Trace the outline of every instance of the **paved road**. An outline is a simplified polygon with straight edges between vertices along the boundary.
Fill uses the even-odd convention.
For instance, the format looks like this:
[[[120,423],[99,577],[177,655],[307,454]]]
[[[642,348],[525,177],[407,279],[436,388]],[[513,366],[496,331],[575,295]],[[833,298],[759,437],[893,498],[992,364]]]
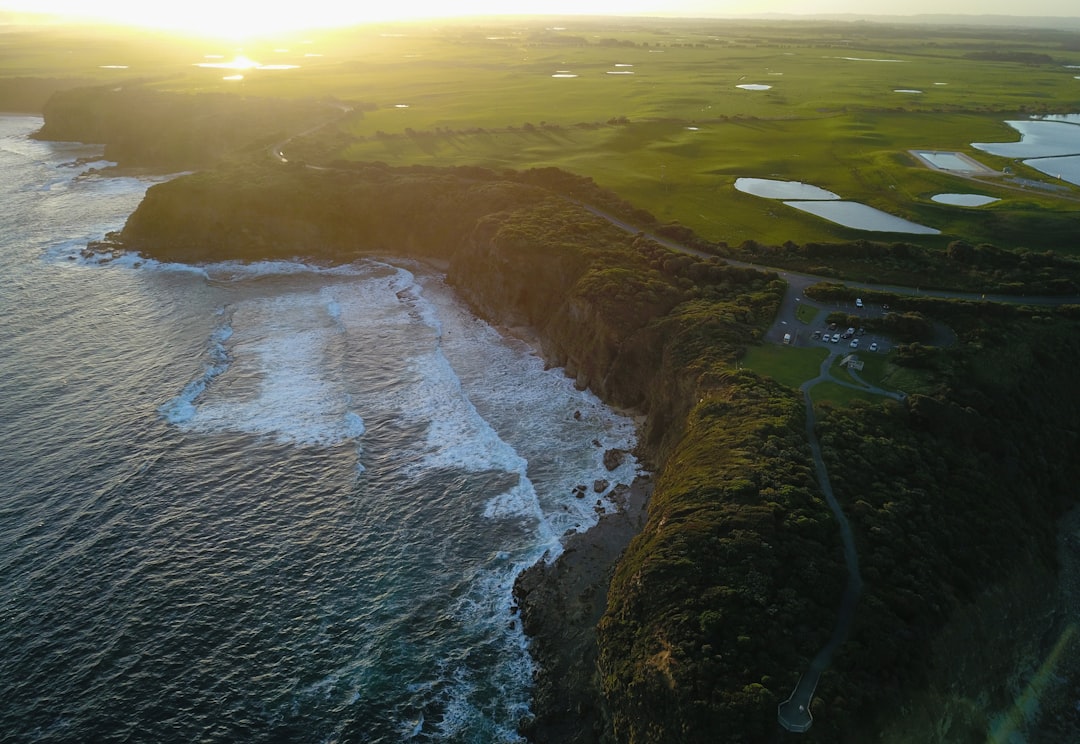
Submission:
[[[851,288],[885,292],[905,296],[922,296],[938,298],[996,302],[1009,304],[1054,306],[1068,304],[1080,304],[1080,296],[1022,296],[1002,294],[990,294],[941,290],[928,290],[922,288],[849,281],[775,268],[759,264],[720,257],[731,265],[775,273],[789,284],[789,295],[800,296],[807,287],[820,282],[838,283]],[[688,247],[677,242],[640,229],[601,210],[579,202],[582,207],[625,231],[636,234],[640,233],[671,250],[704,258],[718,257],[714,254]]]
[[[815,430],[816,422],[811,394],[811,389],[819,383],[827,381],[895,398],[903,396],[868,385],[863,387],[837,380],[830,375],[829,370],[840,352],[833,349],[822,363],[817,377],[806,381],[800,386],[806,411],[806,431],[811,450],[818,484],[840,528],[848,579],[835,626],[830,639],[812,660],[808,669],[802,676],[788,699],[778,706],[778,722],[789,731],[803,732],[809,729],[813,721],[810,706],[821,675],[830,664],[834,653],[846,639],[849,633],[862,587],[858,556],[850,524],[833,492]]]
[[[810,708],[820,677],[830,664],[834,653],[845,641],[850,631],[863,584],[859,569],[859,561],[850,524],[833,492],[815,430],[816,422],[811,394],[811,389],[821,382],[828,382],[899,400],[906,398],[904,393],[891,392],[866,383],[853,371],[849,370],[854,384],[834,378],[828,373],[834,360],[848,349],[830,346],[829,354],[822,363],[817,377],[806,381],[800,386],[806,410],[806,429],[818,484],[840,528],[848,579],[833,632],[828,642],[818,652],[788,698],[777,707],[778,723],[791,732],[806,732],[813,724]],[[837,282],[854,289],[873,290],[905,296],[922,296],[1025,305],[1056,306],[1066,304],[1080,304],[1080,296],[1038,296],[992,295],[844,281],[723,258],[731,265],[773,272],[787,283],[787,289],[773,325],[766,334],[766,340],[781,344],[786,333],[792,333],[791,344],[807,346],[820,344],[810,339],[810,328],[797,319],[797,305],[804,302],[820,309],[830,308],[804,299],[805,288],[822,281]],[[674,251],[705,258],[714,255],[639,229],[601,210],[582,204],[585,209],[628,232],[639,233]],[[850,304],[836,307],[851,315],[867,317],[884,310],[878,306],[857,308]],[[943,327],[936,327],[936,343],[946,345],[955,340],[955,333]],[[888,343],[885,339],[863,338],[865,344],[877,339],[884,352]]]

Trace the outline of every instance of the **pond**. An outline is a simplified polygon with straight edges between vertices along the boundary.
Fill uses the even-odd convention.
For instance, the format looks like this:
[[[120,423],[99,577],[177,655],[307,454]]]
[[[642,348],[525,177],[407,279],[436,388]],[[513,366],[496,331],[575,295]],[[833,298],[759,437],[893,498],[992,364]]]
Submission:
[[[1020,141],[997,143],[971,143],[974,148],[999,156],[1017,158],[1037,158],[1080,154],[1080,127],[1071,120],[1043,120],[1006,121],[1005,123],[1019,132],[1021,137]]]
[[[839,200],[840,196],[830,191],[806,183],[756,178],[738,178],[734,185],[738,191],[760,197],[775,199],[820,200]]]
[[[959,152],[943,151],[914,150],[910,152],[932,167],[940,170],[970,173],[989,174],[996,173],[993,170],[964,154]]]
[[[784,204],[843,226],[868,231],[929,235],[941,234],[939,230],[918,224],[860,203],[844,201],[785,201]]]
[[[932,195],[931,200],[938,203],[956,206],[961,206],[976,207],[985,205],[1000,200],[997,198],[983,195],[966,193],[964,194],[954,193]]]
[[[1072,156],[1039,158],[1022,161],[1027,165],[1049,176],[1080,186],[1080,155]]]
[[[881,59],[844,56],[842,57],[835,57],[833,58],[851,61],[881,62],[890,63],[896,63],[901,62],[904,60],[894,59]]]

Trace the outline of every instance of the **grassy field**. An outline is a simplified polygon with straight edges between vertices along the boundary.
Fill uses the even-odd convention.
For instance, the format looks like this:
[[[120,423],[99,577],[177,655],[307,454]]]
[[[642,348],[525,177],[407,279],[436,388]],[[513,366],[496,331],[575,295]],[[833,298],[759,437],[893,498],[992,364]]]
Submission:
[[[1020,164],[973,150],[971,142],[1016,140],[1005,120],[1029,114],[1080,112],[1080,83],[1065,65],[1080,64],[1080,32],[801,22],[525,18],[372,26],[342,31],[319,31],[237,45],[172,37],[56,30],[0,36],[4,77],[77,75],[92,83],[140,81],[171,92],[216,91],[253,96],[337,99],[354,110],[337,123],[290,145],[309,163],[335,159],[520,168],[554,165],[589,177],[665,221],[680,221],[708,239],[737,244],[749,239],[767,243],[868,239],[907,241],[942,248],[952,239],[1075,253],[1080,188],[1063,194],[1006,188],[999,178],[976,182],[921,166],[907,151],[918,148],[964,151],[997,171],[1008,164],[1018,175],[1042,182],[1048,178]],[[847,229],[770,200],[739,193],[732,185],[741,176],[804,181],[942,231],[942,236],[920,237]],[[1002,200],[982,208],[950,207],[929,201],[934,194],[953,191],[987,194]],[[1015,53],[1048,55],[1038,64],[971,58]],[[197,64],[230,62],[241,56],[262,64],[242,69],[206,68]],[[737,88],[748,83],[773,86],[760,92]]]
[[[805,324],[810,325],[814,324],[824,311],[806,304],[800,303],[796,309],[796,316],[798,320]]]
[[[805,381],[818,376],[821,364],[827,354],[827,348],[799,348],[791,346],[773,345],[763,345],[749,348],[741,361],[741,365],[762,375],[768,376],[789,387],[797,388]]]
[[[824,382],[815,386],[811,392],[811,398],[815,404],[828,403],[838,406],[845,406],[856,400],[860,400],[873,403],[879,403],[884,399],[880,396],[854,389],[831,382]]]

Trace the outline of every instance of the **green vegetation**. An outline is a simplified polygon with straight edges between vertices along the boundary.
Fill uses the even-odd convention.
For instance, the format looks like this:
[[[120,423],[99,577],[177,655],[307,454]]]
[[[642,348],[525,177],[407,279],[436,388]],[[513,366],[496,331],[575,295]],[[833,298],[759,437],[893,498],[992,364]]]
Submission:
[[[286,143],[287,158],[324,165],[340,160],[518,169],[554,167],[586,176],[665,222],[678,222],[712,243],[738,246],[750,241],[763,245],[848,243],[867,235],[733,189],[734,180],[743,176],[801,180],[941,230],[944,235],[897,238],[939,254],[953,240],[1041,251],[1075,252],[1077,190],[1020,189],[1006,177],[971,180],[921,166],[907,151],[925,148],[964,151],[997,171],[1007,165],[1019,175],[1040,183],[1048,179],[1018,162],[975,151],[970,142],[1017,139],[1003,120],[1040,113],[1066,113],[1080,108],[1080,94],[1065,64],[1080,64],[1078,32],[847,24],[578,18],[565,23],[567,31],[551,31],[550,19],[376,26],[271,39],[245,46],[244,56],[275,69],[202,68],[209,55],[228,63],[236,51],[219,43],[161,36],[136,39],[105,29],[73,38],[71,30],[5,35],[0,41],[7,78],[0,78],[0,109],[31,106],[48,92],[77,82],[177,93],[317,101],[339,106],[323,127],[291,128],[276,113],[280,130],[305,134]],[[946,206],[929,201],[936,193],[973,190],[1002,200],[978,209]],[[870,271],[831,255],[799,267],[828,267],[865,280]],[[920,266],[897,266],[882,280],[912,280]],[[741,81],[771,84],[768,91],[739,90]],[[570,70],[574,78],[552,78],[558,70]],[[897,89],[921,89],[919,95],[895,94]]]
[[[818,384],[813,390],[811,396],[815,404],[829,404],[842,407],[849,405],[854,401],[861,401],[872,404],[880,403],[881,396],[852,388],[832,382],[824,382]],[[833,372],[837,378],[852,382],[845,374]]]
[[[764,376],[770,377],[789,387],[797,389],[802,382],[817,377],[821,364],[829,351],[824,348],[802,348],[791,346],[763,345],[749,348],[741,361],[742,366]]]
[[[817,309],[811,306],[800,303],[796,309],[796,318],[805,324],[810,325],[815,323],[820,313]]]
[[[187,176],[153,187],[124,230],[123,242],[157,258],[191,261],[294,255],[338,263],[372,251],[448,259],[450,280],[477,311],[495,322],[535,326],[547,357],[611,402],[648,412],[643,445],[660,470],[647,523],[618,566],[597,635],[600,686],[614,741],[713,743],[718,730],[731,742],[768,740],[776,730],[775,711],[832,628],[845,577],[837,530],[813,478],[801,399],[790,386],[815,375],[824,349],[750,348],[744,370],[732,369],[742,350],[755,344],[778,308],[782,286],[773,276],[672,252],[643,236],[630,236],[534,182],[567,180],[555,173],[520,173],[369,166],[323,171],[264,163]],[[867,376],[913,393],[903,404],[827,383],[815,388],[820,435],[833,485],[854,525],[867,584],[854,631],[820,685],[809,741],[864,742],[895,714],[897,701],[919,690],[932,640],[955,609],[1004,578],[1019,559],[1052,567],[1054,521],[1066,505],[1080,467],[1073,457],[1080,400],[1072,380],[1080,349],[1058,341],[1080,332],[1077,308],[1034,311],[989,304],[893,297],[897,310],[953,325],[958,341],[949,349],[906,343],[868,365]],[[922,393],[905,385],[919,379]]]
[[[82,48],[68,68],[31,46],[68,43],[49,34],[0,40],[6,55],[18,60],[0,93],[28,103],[53,88],[44,135],[102,141],[125,163],[172,168],[223,162],[223,166],[152,187],[119,238],[145,255],[190,262],[299,256],[328,263],[387,253],[447,261],[449,280],[478,313],[494,322],[535,327],[547,359],[610,402],[646,412],[642,449],[660,473],[646,524],[617,567],[598,634],[598,682],[615,742],[752,742],[776,737],[776,708],[829,635],[845,579],[838,532],[813,477],[802,402],[793,386],[816,375],[824,350],[756,347],[779,305],[784,285],[774,275],[673,252],[643,234],[629,236],[578,203],[593,205],[661,235],[724,255],[826,275],[1004,291],[1075,292],[1080,280],[1075,241],[1077,190],[1016,192],[997,178],[976,185],[1004,201],[978,211],[933,204],[928,195],[975,188],[970,181],[919,166],[905,151],[913,147],[970,151],[970,141],[1015,137],[1000,121],[1015,114],[1077,110],[1077,87],[1060,66],[1080,61],[1075,33],[825,24],[577,20],[568,32],[544,31],[544,23],[395,27],[320,36],[288,53],[282,39],[245,54],[300,69],[246,71],[242,81],[226,81],[222,70],[194,67],[194,46],[131,73],[98,67],[148,58],[145,46]],[[819,436],[834,486],[855,530],[867,584],[852,635],[821,682],[809,741],[868,742],[926,679],[929,645],[956,611],[1022,564],[1053,570],[1053,525],[1075,491],[1080,397],[1074,388],[1080,308],[1030,309],[858,291],[870,303],[890,302],[894,314],[868,325],[903,341],[888,357],[863,353],[865,380],[911,394],[902,404],[828,382],[814,389]],[[942,229],[946,235],[880,243],[731,187],[740,175],[803,180]],[[811,299],[854,299],[855,290],[827,283],[806,290]],[[735,89],[743,78],[775,84],[763,94]],[[271,162],[267,149],[281,142],[290,163]],[[76,72],[96,85],[64,92]],[[894,88],[919,88],[923,95],[901,97]],[[551,78],[558,69],[573,69],[578,78]],[[997,170],[1008,161],[976,155]]]

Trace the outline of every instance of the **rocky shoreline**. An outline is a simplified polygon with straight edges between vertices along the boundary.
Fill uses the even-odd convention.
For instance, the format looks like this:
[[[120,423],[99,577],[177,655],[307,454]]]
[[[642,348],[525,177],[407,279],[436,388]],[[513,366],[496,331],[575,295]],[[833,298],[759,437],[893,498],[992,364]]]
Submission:
[[[564,552],[552,562],[542,560],[522,573],[515,582],[514,593],[524,630],[530,639],[530,650],[535,662],[533,717],[522,725],[522,733],[531,741],[541,744],[593,744],[602,740],[605,728],[605,717],[596,668],[597,646],[595,629],[606,608],[608,588],[616,565],[628,544],[645,524],[653,483],[650,475],[638,477],[622,495],[619,511],[603,515],[595,526],[584,532],[571,534],[564,540]]]

